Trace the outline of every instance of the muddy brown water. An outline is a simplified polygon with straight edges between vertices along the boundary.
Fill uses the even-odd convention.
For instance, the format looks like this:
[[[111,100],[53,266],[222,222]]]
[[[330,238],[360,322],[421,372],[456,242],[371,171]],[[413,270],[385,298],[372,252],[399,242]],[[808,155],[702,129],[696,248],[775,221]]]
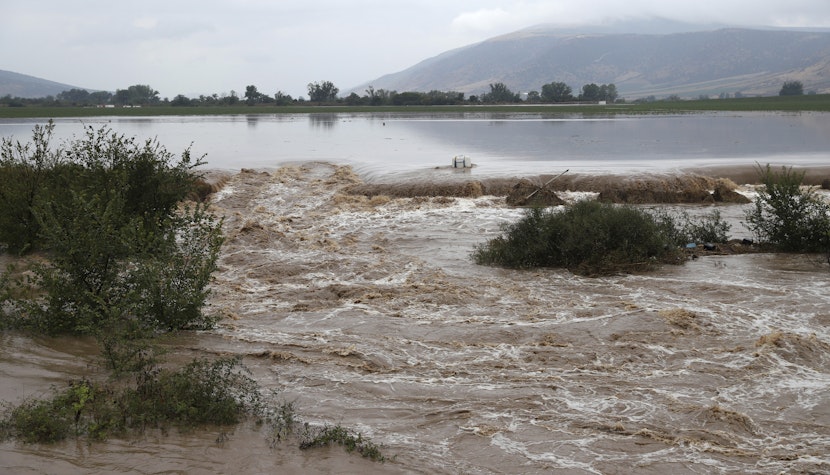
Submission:
[[[317,424],[338,423],[369,436],[390,460],[380,465],[337,448],[302,451],[287,443],[271,449],[261,428],[206,429],[192,433],[145,434],[134,439],[92,443],[74,441],[48,446],[4,442],[0,447],[0,473],[562,473],[566,474],[827,473],[830,468],[830,268],[817,256],[762,254],[705,257],[643,275],[585,278],[560,270],[517,271],[477,266],[468,259],[472,247],[499,234],[500,225],[515,220],[523,211],[505,206],[503,197],[453,198],[359,197],[343,191],[360,181],[350,168],[312,162],[269,171],[245,171],[231,176],[212,201],[215,211],[225,216],[226,241],[208,310],[224,317],[215,331],[182,335],[172,345],[182,354],[240,354],[261,385],[296,403],[302,420]],[[4,333],[0,347],[0,395],[4,402],[41,394],[71,378],[94,372],[95,344],[89,340],[33,338]],[[720,206],[740,237],[740,205]],[[710,206],[684,208],[701,213]]]

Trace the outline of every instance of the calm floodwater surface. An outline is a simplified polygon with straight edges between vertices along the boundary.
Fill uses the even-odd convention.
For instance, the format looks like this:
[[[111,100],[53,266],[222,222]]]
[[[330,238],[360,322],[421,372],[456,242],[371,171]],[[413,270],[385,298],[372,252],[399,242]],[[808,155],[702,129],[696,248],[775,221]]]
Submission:
[[[156,137],[170,152],[177,153],[192,144],[193,155],[206,154],[210,169],[273,168],[288,162],[323,161],[350,165],[368,180],[403,174],[413,174],[448,164],[454,155],[469,155],[477,166],[472,173],[483,176],[550,173],[567,169],[577,172],[614,172],[666,170],[696,166],[766,163],[797,165],[826,165],[830,141],[830,114],[750,112],[597,117],[483,113],[451,114],[322,114],[179,117],[57,119],[56,135],[60,140],[81,134],[83,125],[110,127],[117,132],[143,139]],[[44,120],[5,120],[0,120],[0,136],[29,141],[33,125]]]
[[[142,127],[174,151],[194,139],[194,152],[207,152],[214,168],[269,168],[269,173],[235,172],[213,200],[214,210],[225,217],[226,238],[208,310],[224,317],[215,331],[180,336],[172,345],[179,355],[228,353],[241,355],[261,385],[296,403],[303,420],[344,425],[371,437],[392,460],[380,465],[336,449],[302,452],[288,444],[271,448],[258,428],[241,427],[226,435],[215,429],[191,434],[147,434],[136,439],[32,447],[12,442],[0,443],[0,472],[19,473],[542,473],[573,474],[828,473],[830,460],[830,268],[817,256],[760,254],[706,257],[646,274],[590,279],[554,269],[519,271],[476,266],[468,257],[474,246],[498,235],[501,224],[515,221],[522,213],[495,197],[366,199],[342,191],[363,177],[381,179],[403,168],[407,173],[445,165],[456,152],[471,155],[479,165],[472,173],[538,173],[533,164],[556,168],[569,166],[540,152],[565,149],[571,158],[592,149],[617,172],[629,166],[672,167],[689,159],[763,162],[767,156],[816,161],[829,135],[824,115],[750,114],[745,126],[728,114],[562,121],[541,118],[514,120],[396,117],[330,117],[197,118],[112,121],[113,127],[131,136]],[[89,372],[96,350],[91,340],[37,338],[0,334],[0,396],[4,402],[39,394]],[[799,141],[786,150],[754,126],[755,120],[775,123],[774,131]],[[741,205],[720,207],[730,221],[740,224]],[[711,208],[686,206],[693,213]],[[638,162],[636,149],[649,160]]]

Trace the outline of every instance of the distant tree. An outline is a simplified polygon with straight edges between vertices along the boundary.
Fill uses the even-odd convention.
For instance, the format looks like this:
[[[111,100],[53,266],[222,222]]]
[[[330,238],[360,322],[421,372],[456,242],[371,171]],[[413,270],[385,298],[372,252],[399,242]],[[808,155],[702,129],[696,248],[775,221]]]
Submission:
[[[56,100],[60,102],[75,105],[86,105],[90,103],[90,94],[87,90],[74,88],[69,90],[63,91],[56,96]]]
[[[606,85],[604,84],[600,86],[600,100],[604,100],[609,103],[613,103],[617,101],[618,95],[617,89],[615,84],[611,83]]]
[[[114,103],[121,105],[148,105],[158,103],[160,100],[158,96],[159,92],[154,90],[150,85],[134,85],[129,87],[125,90],[117,89],[114,98]]]
[[[541,102],[541,96],[539,92],[537,91],[529,91],[527,97],[526,102],[531,103],[537,103]]]
[[[113,98],[113,94],[107,91],[97,91],[89,94],[89,98],[90,104],[102,105],[110,102]]]
[[[545,102],[551,102],[555,103],[572,101],[574,99],[572,95],[572,88],[563,82],[552,82],[542,86],[541,95],[541,100]]]
[[[257,87],[253,85],[246,86],[246,91],[244,96],[246,99],[246,105],[252,106],[257,103],[261,102],[261,98],[262,94],[258,92]]]
[[[353,92],[349,95],[345,99],[346,104],[352,106],[361,105],[364,101],[357,93]]]
[[[363,96],[366,98],[369,105],[381,105],[381,100],[380,95],[375,91],[374,87],[370,85],[365,91],[367,96]]]
[[[463,103],[464,99],[464,93],[461,93],[453,91],[448,91],[446,92],[437,90],[433,90],[423,95],[422,102],[429,105],[450,105]]]
[[[482,102],[489,103],[513,103],[520,102],[519,94],[512,92],[504,83],[498,82],[500,83],[490,84],[490,92],[482,95]]]
[[[231,90],[229,94],[222,93],[222,95],[218,98],[218,102],[223,105],[235,105],[239,102],[239,98],[235,90]]]
[[[803,84],[799,81],[786,81],[783,85],[779,93],[780,97],[781,96],[803,95]]]
[[[292,96],[285,94],[281,91],[277,91],[274,96],[275,101],[277,106],[285,106],[291,104],[293,100]]]
[[[379,104],[391,104],[391,99],[398,91],[382,89],[378,89],[375,93],[377,99],[375,101]],[[374,102],[373,105],[377,105]]]
[[[422,105],[424,97],[422,93],[410,91],[409,92],[395,93],[392,97],[390,102],[394,105]]]
[[[192,100],[187,97],[181,94],[180,94],[176,96],[170,101],[170,106],[188,106],[192,105]]]
[[[579,97],[580,101],[600,101],[600,86],[594,83],[586,84],[582,87],[582,92]]]
[[[339,90],[331,81],[324,81],[317,83],[319,82],[310,83],[307,85],[309,96],[309,100],[313,102],[329,102],[336,101]]]

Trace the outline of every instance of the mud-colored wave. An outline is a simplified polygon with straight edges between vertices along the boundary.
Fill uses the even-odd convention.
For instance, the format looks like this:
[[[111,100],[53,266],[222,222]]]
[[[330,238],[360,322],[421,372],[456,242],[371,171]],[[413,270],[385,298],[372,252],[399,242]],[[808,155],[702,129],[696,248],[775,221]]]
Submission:
[[[354,193],[366,185],[350,168],[316,162],[271,170],[246,170],[230,176],[209,199],[213,211],[224,217],[225,241],[208,308],[223,318],[215,331],[179,336],[169,344],[172,352],[238,354],[264,387],[295,403],[304,420],[353,427],[380,445],[389,462],[372,466],[339,450],[301,454],[269,449],[260,433],[239,427],[233,434],[151,435],[139,442],[115,441],[93,447],[28,448],[0,445],[0,468],[37,466],[54,473],[129,471],[139,457],[145,471],[219,472],[233,465],[242,473],[325,471],[338,464],[352,473],[711,473],[825,473],[830,469],[830,268],[811,256],[769,254],[711,255],[646,274],[590,279],[555,269],[520,271],[477,266],[468,257],[474,246],[494,236],[523,213],[489,192],[477,197],[423,191]],[[60,376],[39,380],[41,345],[12,340],[0,348],[0,383],[11,387],[25,367],[27,387],[44,388]],[[574,177],[555,185],[576,193],[588,188]],[[708,189],[718,183],[690,176],[684,183]],[[741,204],[721,208],[739,221]],[[661,178],[668,188],[677,185],[674,176]],[[80,365],[73,354],[57,360]],[[528,178],[540,186],[551,177]]]
[[[547,192],[580,192],[597,194],[599,200],[616,203],[644,204],[665,203],[682,203],[701,204],[719,202],[749,202],[748,198],[735,191],[739,186],[727,178],[684,173],[667,175],[661,174],[629,176],[611,175],[582,175],[578,174],[555,177],[543,175],[527,178],[497,178],[463,181],[436,181],[356,184],[345,189],[346,193],[368,197],[385,196],[402,198],[413,197],[436,197],[441,196],[475,198],[486,195],[499,196],[527,196],[539,192],[537,199]],[[555,198],[549,197],[540,203],[544,205],[558,204]]]

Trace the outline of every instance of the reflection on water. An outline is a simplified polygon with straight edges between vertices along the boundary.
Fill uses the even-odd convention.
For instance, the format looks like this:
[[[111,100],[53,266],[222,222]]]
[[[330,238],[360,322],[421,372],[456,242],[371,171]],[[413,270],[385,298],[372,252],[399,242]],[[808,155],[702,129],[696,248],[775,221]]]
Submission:
[[[470,155],[477,166],[472,173],[483,176],[538,174],[564,170],[609,173],[636,170],[661,170],[707,165],[766,162],[796,165],[825,164],[830,142],[830,121],[825,113],[718,113],[597,117],[527,114],[470,113],[458,114],[317,114],[184,117],[57,119],[57,136],[62,139],[82,133],[82,125],[105,125],[129,136],[155,137],[174,154],[193,144],[194,154],[207,153],[208,166],[221,169],[272,168],[290,162],[323,161],[352,164],[364,177],[382,179],[447,165],[455,154]],[[0,119],[0,136],[29,140],[32,126],[43,120]]]

